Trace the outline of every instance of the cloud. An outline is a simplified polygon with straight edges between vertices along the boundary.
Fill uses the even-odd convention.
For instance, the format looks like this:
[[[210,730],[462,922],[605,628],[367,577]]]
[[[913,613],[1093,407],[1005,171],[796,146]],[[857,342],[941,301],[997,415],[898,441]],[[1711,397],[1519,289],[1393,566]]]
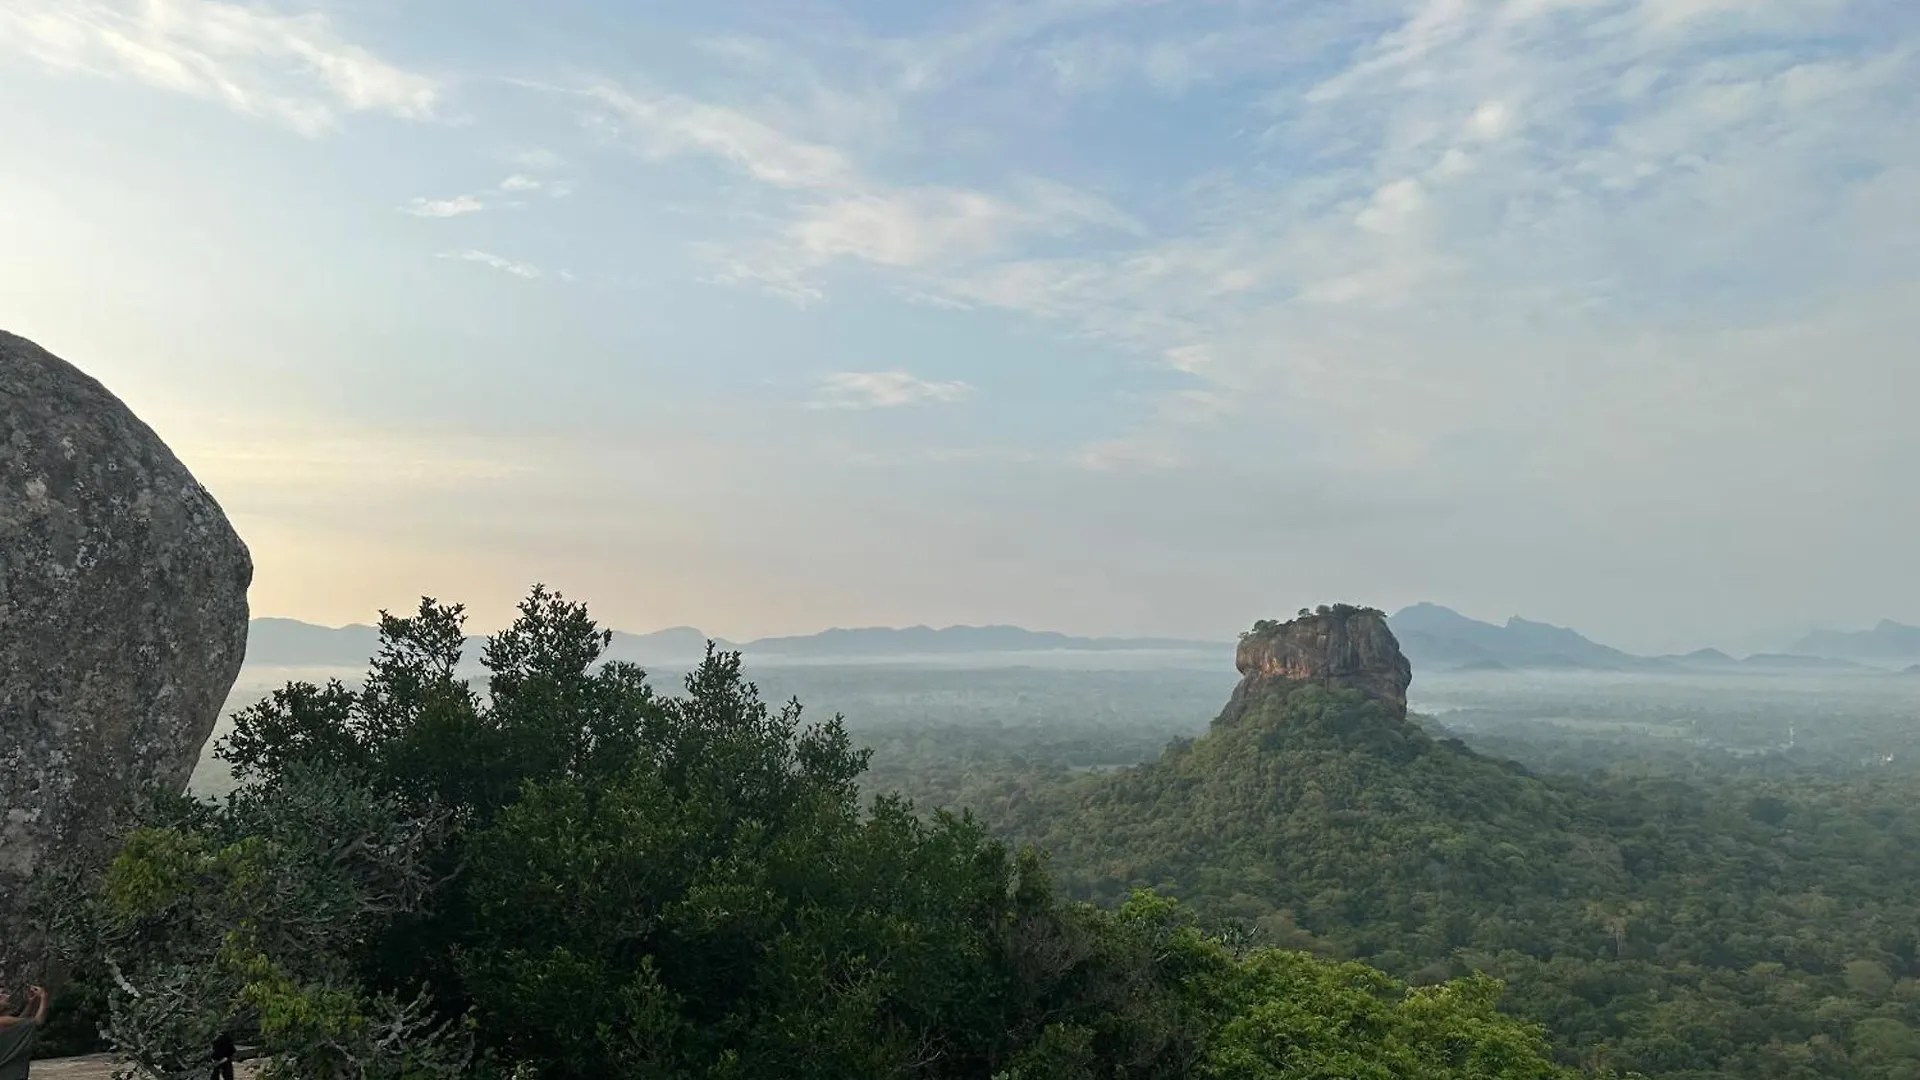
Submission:
[[[939,260],[983,255],[999,247],[1011,232],[1033,232],[1060,235],[1090,224],[1138,228],[1130,219],[1103,201],[1063,187],[1038,183],[1027,185],[1022,197],[1002,197],[967,189],[925,187],[863,192],[809,206],[787,230],[787,239],[816,266],[838,258],[855,258],[889,267],[919,267]]]
[[[1425,190],[1417,179],[1403,178],[1383,185],[1375,191],[1368,205],[1355,219],[1357,225],[1370,232],[1392,234],[1405,229],[1423,207],[1426,200]]]
[[[857,26],[774,19],[782,41],[658,42],[615,83],[575,84],[523,129],[567,156],[484,131],[497,156],[465,191],[490,207],[545,203],[611,147],[568,136],[578,119],[631,155],[595,174],[596,213],[545,223],[582,229],[576,241],[650,286],[693,272],[807,302],[834,295],[832,317],[742,316],[740,355],[776,365],[843,348],[845,371],[792,391],[823,423],[744,425],[774,435],[735,441],[739,474],[776,469],[771,491],[829,521],[857,502],[882,532],[912,519],[1038,534],[1034,568],[1053,558],[1077,587],[1124,563],[1160,567],[1167,611],[1187,605],[1204,555],[1229,607],[1263,566],[1307,566],[1305,589],[1355,582],[1390,593],[1483,575],[1520,592],[1641,579],[1664,606],[1763,603],[1742,582],[1804,579],[1837,573],[1806,550],[1890,551],[1901,480],[1920,466],[1912,419],[1920,367],[1907,362],[1920,295],[1915,23],[1899,0],[1364,0],[1324,5],[1037,1],[939,6],[864,36]],[[470,249],[447,257],[556,286],[565,273]],[[712,532],[692,510],[663,517],[590,506],[586,512]],[[349,114],[319,83],[276,83],[337,113]],[[1845,561],[1897,580],[1896,555]],[[847,478],[841,459],[902,470]],[[670,354],[684,326],[644,328]],[[991,513],[953,513],[960,499],[997,499]],[[646,465],[669,473],[688,456],[650,453]],[[673,261],[679,243],[700,243],[692,269]],[[541,248],[470,241],[544,260]],[[792,348],[752,348],[768,332]],[[346,478],[352,462],[314,467]]]
[[[1352,6],[1343,26],[1315,25],[1245,98],[1256,103],[1246,129],[1184,161],[1153,161],[1154,184],[1115,185],[1107,214],[1062,212],[1016,180],[1017,160],[967,161],[966,184],[944,183],[939,161],[879,182],[841,153],[830,180],[765,186],[794,195],[781,210],[748,219],[766,231],[755,240],[711,244],[723,280],[753,283],[805,303],[825,295],[824,270],[841,261],[869,266],[891,293],[925,306],[1024,315],[1162,362],[1171,383],[1145,418],[1087,439],[1077,463],[1107,473],[1218,469],[1223,462],[1270,461],[1273,429],[1285,428],[1289,466],[1497,501],[1589,490],[1596,499],[1642,499],[1677,483],[1655,465],[1663,454],[1717,466],[1690,476],[1693,485],[1740,484],[1737,445],[1756,462],[1774,455],[1758,430],[1723,431],[1716,415],[1779,415],[1792,370],[1763,371],[1720,342],[1734,328],[1819,326],[1820,353],[1855,385],[1883,384],[1900,305],[1884,286],[1915,277],[1920,225],[1892,193],[1920,178],[1920,148],[1905,134],[1916,106],[1915,40],[1824,0],[1761,6],[1719,1],[1663,6],[1655,0],[1425,0]],[[1079,66],[1053,83],[1069,99],[1140,79],[1167,93],[1222,79],[1163,59],[1160,82],[1146,72],[1153,41],[1107,28],[1078,44],[1040,40],[1033,54]],[[926,46],[912,92],[957,117],[1016,61]],[[989,37],[1003,44],[1045,33],[1003,26]],[[1652,450],[1644,461],[1624,453],[1620,430]],[[1784,355],[1757,330],[1748,355]],[[1140,170],[1138,155],[1099,160],[1102,168]],[[1841,389],[1807,387],[1808,400],[1839,400]],[[1843,309],[1871,345],[1840,332]],[[1087,17],[1121,19],[1138,9],[1117,6]]]
[[[471,249],[443,252],[439,257],[477,263],[521,278],[536,279],[542,277],[542,272],[539,268],[527,263],[515,261],[492,253]]]
[[[1179,468],[1183,463],[1181,456],[1163,441],[1150,437],[1099,441],[1084,447],[1076,456],[1077,463],[1085,469],[1100,472],[1163,472]]]
[[[486,204],[476,195],[464,194],[442,199],[416,197],[404,208],[406,212],[417,216],[435,218],[447,218],[482,211]]]
[[[839,257],[854,257],[892,267],[916,266],[947,252],[985,245],[1016,211],[1005,203],[974,191],[929,189],[884,195],[858,195],[818,205],[787,231],[795,246],[819,263]]]
[[[53,68],[134,82],[223,104],[240,113],[268,120],[311,138],[337,127],[342,113],[378,113],[415,121],[432,117],[443,93],[437,79],[405,69],[339,37],[324,13],[282,14],[264,6],[207,0],[11,0],[0,8],[0,49],[21,53]]]
[[[1727,327],[1821,317],[1854,290],[1912,274],[1917,228],[1897,194],[1920,172],[1920,152],[1905,133],[1916,105],[1914,35],[1827,0],[1755,5],[1723,0],[1366,0],[1317,10],[1065,0],[992,7],[927,38],[722,42],[685,84],[600,81],[574,88],[618,139],[664,169],[699,170],[701,197],[682,200],[709,228],[695,249],[711,280],[754,286],[803,304],[859,287],[981,319],[1016,315],[1159,365],[1156,400],[1087,435],[1078,463],[1101,470],[1203,469],[1261,454],[1274,425],[1287,426],[1289,461],[1440,482],[1452,467],[1512,478],[1544,461],[1498,439],[1581,440],[1555,462],[1562,480],[1609,458],[1607,423],[1656,425],[1681,448],[1701,441],[1687,411],[1765,402],[1773,386],[1707,343]],[[901,372],[823,383],[818,408],[948,401]],[[1133,140],[1090,139],[1113,109],[1153,110],[1154,130],[1181,130],[1177,154]],[[522,161],[503,189],[554,192],[553,162]],[[1886,358],[1874,352],[1836,360],[1863,377]],[[1718,387],[1718,406],[1694,393],[1700,384]]]
[[[811,408],[838,409],[892,408],[964,401],[975,394],[975,388],[968,383],[957,381],[927,381],[902,371],[844,372],[828,375],[820,381],[819,393],[809,404]]]
[[[1379,11],[1354,16],[1347,39],[1365,30],[1369,44],[1325,51],[1337,75],[1279,76],[1266,97],[1273,118],[1250,158],[1196,162],[1188,201],[1162,208],[1151,240],[1107,253],[998,259],[914,288],[978,307],[999,307],[1048,319],[1158,357],[1186,375],[1283,408],[1328,432],[1388,408],[1416,433],[1380,460],[1417,460],[1406,448],[1481,424],[1498,427],[1518,395],[1556,367],[1545,355],[1559,339],[1631,341],[1635,324],[1676,339],[1717,323],[1775,317],[1780,299],[1817,313],[1866,265],[1911,264],[1913,227],[1876,234],[1855,220],[1887,176],[1912,175],[1920,156],[1899,134],[1914,108],[1914,42],[1888,38],[1835,3],[1691,3],[1684,12],[1647,0],[1513,0],[1504,4],[1430,0],[1367,30]],[[1670,384],[1710,363],[1701,358],[1635,377]],[[1601,383],[1599,400],[1625,414],[1638,397]],[[1413,392],[1434,384],[1440,409]],[[1592,359],[1604,370],[1621,363],[1603,351]],[[1694,329],[1671,325],[1683,312]]]
[[[507,177],[497,185],[499,190],[510,193],[528,193],[544,191],[549,197],[557,199],[567,197],[573,193],[575,185],[572,181],[541,178],[521,173],[517,173]]]
[[[1369,19],[1367,0],[1357,0],[1337,8],[1294,7],[1284,20],[1260,20],[1257,7],[1220,5],[1211,9],[1140,5],[1125,13],[1137,18],[1160,15],[1162,21],[1133,25],[1105,26],[1086,34],[1056,38],[1037,45],[1033,65],[1049,76],[1055,90],[1077,97],[1143,87],[1164,98],[1182,98],[1222,86],[1256,84],[1289,67],[1316,62],[1332,44],[1352,37],[1352,27]]]
[[[871,176],[839,147],[797,135],[747,110],[675,94],[642,94],[602,81],[581,92],[609,110],[605,126],[636,143],[644,154],[658,160],[685,157],[717,159],[786,202],[776,210],[757,209],[755,217],[783,221],[776,234],[738,242],[706,242],[696,249],[717,267],[712,281],[753,285],[802,304],[825,297],[820,271],[845,259],[895,270],[924,270],[941,264],[970,262],[995,254],[1022,236],[1066,236],[1089,228],[1144,232],[1139,221],[1101,197],[1058,182],[1024,175],[1009,179],[993,191],[955,185],[890,183]],[[836,116],[844,104],[844,95],[823,94]]]
[[[927,93],[976,77],[1004,62],[1007,56],[1061,28],[1097,20],[1143,7],[1153,0],[1033,0],[1020,2],[983,4],[982,13],[946,31],[915,40],[895,40],[883,43],[878,51],[889,60],[898,86],[910,92]]]
[[[535,171],[554,171],[564,166],[567,162],[561,155],[549,149],[543,148],[533,148],[512,154],[512,160],[523,169]]]
[[[416,216],[432,218],[449,218],[479,212],[489,207],[489,199],[477,194],[463,194],[446,198],[415,197],[403,210]],[[516,172],[497,184],[497,190],[511,195],[544,191],[551,198],[564,198],[573,193],[574,186],[571,181],[543,179]],[[525,205],[516,201],[506,202],[509,207]]]
[[[850,260],[922,275],[945,275],[958,267],[990,260],[1024,238],[1068,236],[1090,228],[1139,229],[1137,223],[1102,200],[1058,185],[1028,182],[1006,195],[938,186],[891,188],[877,185],[829,198],[806,201],[792,208],[789,222],[773,237],[746,245],[715,245],[707,251],[722,267],[715,280],[757,285],[796,302],[808,303],[825,297],[819,274],[834,262]],[[965,308],[969,299],[938,286],[906,290],[920,302]]]
[[[832,147],[793,138],[740,110],[675,95],[646,96],[630,93],[608,82],[590,87],[588,96],[606,106],[618,121],[637,134],[650,154],[663,158],[699,152],[724,159],[763,183],[791,189],[830,190],[851,186],[855,170],[843,154]]]
[[[1467,120],[1466,129],[1471,137],[1485,141],[1495,140],[1508,133],[1513,123],[1512,111],[1501,101],[1487,101],[1478,106]]]

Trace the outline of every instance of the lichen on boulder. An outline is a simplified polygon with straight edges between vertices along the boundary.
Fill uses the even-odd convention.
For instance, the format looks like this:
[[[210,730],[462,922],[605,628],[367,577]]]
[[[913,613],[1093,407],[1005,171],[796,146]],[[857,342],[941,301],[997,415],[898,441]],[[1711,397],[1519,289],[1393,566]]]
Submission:
[[[183,790],[244,659],[252,565],[248,551],[213,498],[155,433],[99,382],[25,339],[0,330],[0,920],[0,979],[35,973],[34,912],[24,910],[28,885],[54,852],[82,859],[102,857],[114,826],[147,789]]]

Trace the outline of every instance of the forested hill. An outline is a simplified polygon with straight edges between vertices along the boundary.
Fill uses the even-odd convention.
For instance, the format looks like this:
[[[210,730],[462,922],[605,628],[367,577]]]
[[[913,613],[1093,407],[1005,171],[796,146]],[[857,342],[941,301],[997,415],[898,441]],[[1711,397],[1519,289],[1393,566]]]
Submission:
[[[1397,649],[1378,612],[1325,608],[1286,625],[1264,624],[1240,648],[1241,687],[1210,732],[1137,769],[1079,781],[990,809],[1001,828],[1050,849],[1060,881],[1075,893],[1110,905],[1142,885],[1180,896],[1213,918],[1242,921],[1267,940],[1365,960],[1418,983],[1482,969],[1511,980],[1513,1008],[1549,1025],[1567,1060],[1683,1077],[1920,1077],[1920,1002],[1915,935],[1920,919],[1920,820],[1905,793],[1876,778],[1801,782],[1788,789],[1624,779],[1593,781],[1538,776],[1423,729],[1395,697]]]
[[[485,693],[463,678],[463,610],[426,600],[414,618],[382,617],[379,647],[363,681],[289,684],[241,713],[219,751],[242,785],[220,803],[149,799],[103,874],[63,849],[48,884],[52,952],[73,973],[41,1046],[104,1038],[141,1076],[202,1076],[215,1032],[258,1047],[277,1076],[430,1080],[986,1080],[1572,1080],[1575,1072],[1552,1063],[1542,1030],[1498,1013],[1499,984],[1479,977],[1413,989],[1357,963],[1335,963],[1207,933],[1177,901],[1144,893],[1109,911],[1063,899],[1032,851],[1012,852],[970,818],[918,815],[900,798],[862,799],[856,782],[869,760],[837,718],[807,723],[797,702],[770,708],[732,654],[709,654],[675,694],[660,693],[634,665],[601,662],[611,642],[581,607],[536,587],[514,623],[482,646]]]

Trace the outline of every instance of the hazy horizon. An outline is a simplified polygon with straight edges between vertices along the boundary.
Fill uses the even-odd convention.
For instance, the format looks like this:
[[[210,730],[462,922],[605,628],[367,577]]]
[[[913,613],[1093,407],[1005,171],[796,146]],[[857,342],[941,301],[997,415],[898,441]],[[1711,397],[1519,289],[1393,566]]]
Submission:
[[[1920,363],[1920,140],[1920,6],[1883,0],[1749,4],[1723,0],[1369,0],[1322,9],[1087,0],[904,8],[875,1],[626,5],[586,0],[342,4],[332,0],[15,0],[0,7],[0,115],[20,152],[0,172],[0,324],[103,380],[161,433],[220,500],[255,553],[254,611],[335,626],[412,608],[423,594],[469,605],[476,628],[499,627],[532,581],[546,581],[623,630],[690,625],[735,641],[852,626],[1013,624],[1083,636],[1217,638],[1308,604],[1437,602],[1493,623],[1517,613],[1635,653],[1771,650],[1809,630],[1920,622],[1911,538],[1920,530]]]
[[[837,632],[846,633],[1005,629],[1035,634],[1064,633],[1053,628],[1002,623],[970,624],[915,623],[892,626],[824,626],[794,634],[736,637],[692,624],[649,628],[615,625],[601,622],[603,628],[619,634],[641,637],[694,631],[705,637],[735,647],[791,638],[806,639]],[[1656,653],[1622,649],[1626,653],[1652,657],[1716,650],[1737,658],[1760,654],[1792,654],[1800,639],[1815,631],[1866,632],[1876,626],[1810,627],[1806,630],[1781,630],[1771,634],[1760,632],[1690,648]],[[1077,653],[1069,646],[1064,652],[1092,656],[1139,652],[1151,664],[1151,656],[1209,648],[1231,649],[1243,627],[1209,637],[1185,638],[1164,634],[1126,635],[1066,634],[1071,639],[1098,642],[1136,641],[1161,643],[1131,651],[1108,648],[1092,653]],[[975,651],[885,654],[893,661],[938,662],[946,656],[956,663],[978,663],[989,654],[1024,663],[1035,656],[1047,655],[1047,650],[1023,649],[1011,652]],[[333,631],[374,628],[377,619],[330,625],[288,616],[255,614],[251,620],[292,622]],[[848,662],[856,653],[832,651],[807,662],[831,665]],[[468,635],[482,638],[503,628],[468,622]],[[1441,604],[1442,608],[1489,625],[1504,625],[1508,619],[1481,619]],[[1595,644],[1618,648],[1613,642],[1595,638],[1576,627],[1567,627]],[[1904,661],[1894,657],[1881,657],[1880,664],[1901,667]],[[1444,664],[1428,669],[1432,672],[1450,672],[1454,668]],[[1653,672],[1620,673],[1637,679]],[[1540,623],[1519,613],[1510,617]],[[782,656],[782,662],[802,662],[796,658]],[[1276,612],[1274,617],[1287,618],[1291,613]],[[1401,613],[1389,610],[1390,617]]]

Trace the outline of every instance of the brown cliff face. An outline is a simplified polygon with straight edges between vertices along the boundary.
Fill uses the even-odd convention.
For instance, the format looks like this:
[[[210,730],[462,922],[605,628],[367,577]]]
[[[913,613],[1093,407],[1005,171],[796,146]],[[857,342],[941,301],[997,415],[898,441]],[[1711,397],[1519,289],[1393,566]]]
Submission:
[[[1335,604],[1282,624],[1263,620],[1240,640],[1235,663],[1243,679],[1233,698],[1243,700],[1248,692],[1277,681],[1302,682],[1355,690],[1394,706],[1404,717],[1412,669],[1387,624],[1383,611]]]

